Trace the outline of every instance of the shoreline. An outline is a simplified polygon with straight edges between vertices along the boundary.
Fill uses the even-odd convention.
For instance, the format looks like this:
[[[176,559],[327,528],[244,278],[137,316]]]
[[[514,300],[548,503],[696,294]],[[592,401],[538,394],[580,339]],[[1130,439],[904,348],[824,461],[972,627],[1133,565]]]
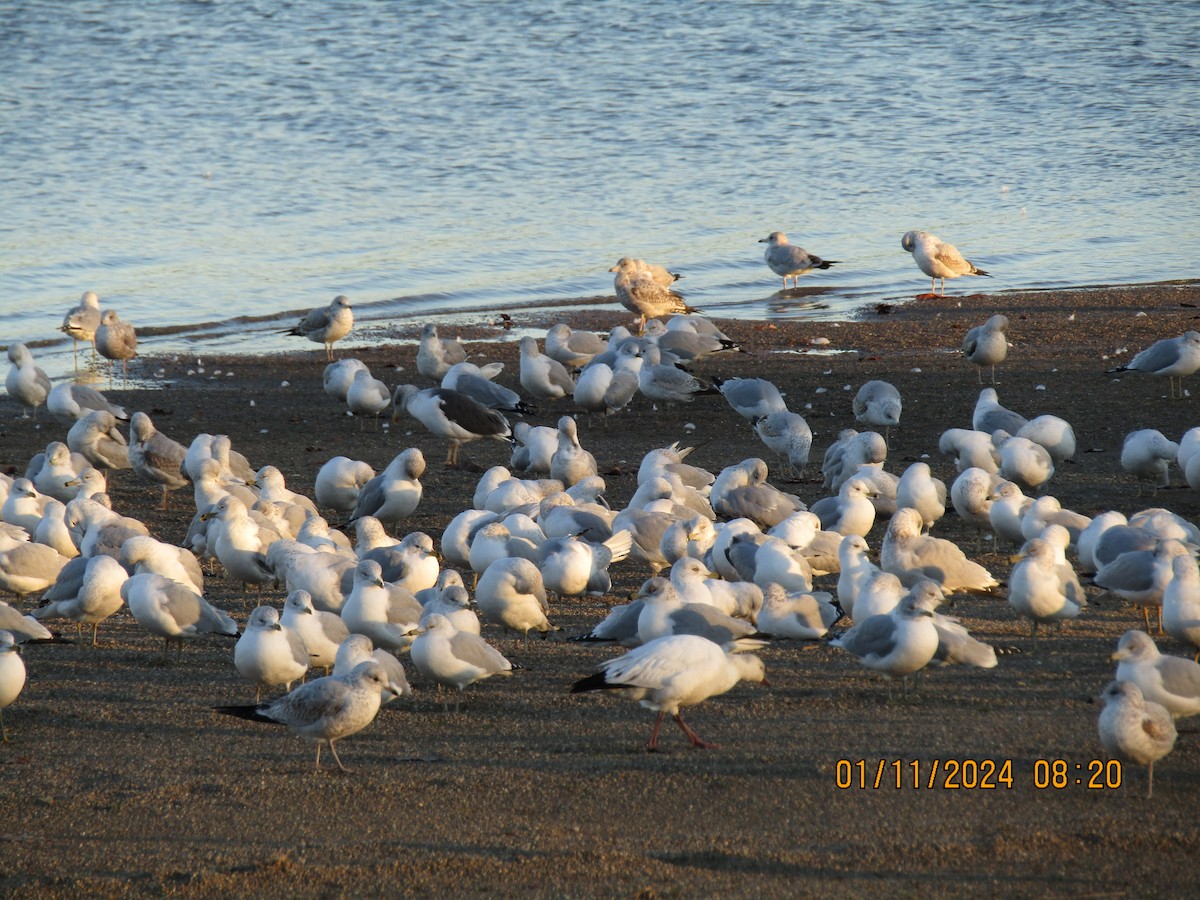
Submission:
[[[951,610],[976,636],[1006,650],[996,669],[931,671],[920,696],[886,705],[883,684],[843,652],[782,641],[763,650],[771,688],[743,685],[690,711],[687,721],[721,749],[695,752],[664,726],[664,754],[643,753],[653,715],[628,701],[568,695],[569,684],[618,651],[568,642],[639,586],[648,573],[628,563],[614,569],[611,595],[553,604],[551,621],[565,629],[550,640],[521,643],[485,625],[484,635],[524,669],[468,689],[462,715],[444,715],[440,698],[405,665],[416,692],[338,748],[352,775],[312,770],[313,747],[284,731],[218,717],[209,708],[254,697],[233,669],[229,644],[198,640],[168,667],[155,665],[160,645],[122,612],[99,630],[103,646],[50,645],[25,648],[30,683],[4,716],[11,740],[0,752],[11,789],[0,803],[5,822],[0,886],[48,896],[247,893],[286,894],[493,892],[526,895],[700,894],[772,896],[909,891],[944,897],[980,887],[1012,894],[1179,891],[1195,884],[1200,746],[1186,721],[1174,752],[1156,767],[1155,799],[1144,801],[1145,771],[1127,768],[1122,789],[1039,788],[1033,779],[1037,760],[1102,760],[1093,697],[1111,676],[1114,643],[1141,615],[1102,599],[1033,654],[1028,628],[1001,598],[962,597]],[[839,429],[854,425],[849,403],[857,386],[874,377],[894,382],[906,403],[885,467],[893,473],[922,458],[949,484],[954,466],[936,451],[942,429],[967,426],[980,385],[958,351],[965,329],[1000,311],[1011,319],[1009,357],[998,370],[1000,402],[1027,415],[1056,413],[1074,425],[1079,450],[1047,486],[1066,506],[1084,513],[1162,505],[1196,521],[1200,499],[1173,470],[1173,487],[1151,496],[1119,471],[1121,439],[1134,428],[1157,427],[1174,440],[1199,421],[1194,397],[1168,402],[1165,382],[1132,373],[1117,380],[1103,373],[1155,341],[1193,328],[1200,315],[1200,283],[960,296],[908,303],[852,321],[719,320],[749,352],[702,361],[699,376],[756,375],[774,380],[815,431],[812,458],[801,482],[780,481],[773,456],[720,397],[655,412],[639,397],[632,414],[581,425],[581,441],[599,460],[614,509],[629,500],[642,453],[677,439],[698,447],[690,460],[714,471],[753,455],[767,460],[775,483],[811,504],[821,496],[820,457]],[[382,466],[406,446],[420,446],[428,461],[423,502],[405,528],[434,535],[468,502],[479,472],[443,468],[445,445],[407,417],[384,431],[362,431],[320,388],[325,359],[317,344],[260,357],[204,353],[204,366],[155,357],[164,389],[105,391],[185,445],[197,431],[226,432],[255,465],[277,464],[293,490],[309,492],[319,464],[339,453]],[[921,769],[946,760],[1011,760],[1014,788],[838,788],[839,761],[917,761]],[[115,509],[144,520],[156,537],[178,542],[192,513],[189,495],[177,491],[167,512],[156,511],[158,492],[125,473],[109,480]],[[6,400],[0,459],[13,468],[66,432],[42,414],[34,424]],[[417,377],[412,343],[334,349],[363,359],[389,387]],[[1011,567],[1008,547],[974,552],[974,532],[951,514],[933,527],[1003,580]],[[519,328],[542,328],[559,321],[603,331],[630,316],[620,308],[517,315]],[[258,596],[213,576],[205,595],[241,622],[259,602],[281,603],[282,591]],[[500,381],[515,385],[516,346],[480,326],[467,349],[506,362]],[[508,462],[503,444],[468,444],[462,452],[482,468]],[[540,425],[571,409],[543,403]],[[877,551],[884,525],[878,521],[867,542]],[[1179,644],[1159,638],[1163,652],[1183,655]]]

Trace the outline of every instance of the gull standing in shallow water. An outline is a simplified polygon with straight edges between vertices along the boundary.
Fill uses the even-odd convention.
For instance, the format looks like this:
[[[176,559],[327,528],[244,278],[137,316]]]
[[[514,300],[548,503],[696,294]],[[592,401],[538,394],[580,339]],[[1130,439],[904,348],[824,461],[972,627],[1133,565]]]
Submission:
[[[764,257],[767,265],[774,273],[783,277],[783,288],[787,290],[789,277],[793,282],[793,287],[798,287],[798,277],[815,269],[828,269],[839,261],[825,260],[797,246],[789,243],[786,235],[777,231],[757,242],[768,244]]]
[[[1159,704],[1145,699],[1137,686],[1131,683],[1116,681],[1109,684],[1099,698],[1105,704],[1098,721],[1100,740],[1108,753],[1126,762],[1148,766],[1147,800],[1152,797],[1154,762],[1164,757],[1173,749],[1177,736],[1177,730],[1169,713]]]
[[[67,312],[59,329],[73,338],[73,353],[77,364],[77,345],[80,340],[93,344],[93,354],[95,354],[95,334],[101,323],[101,313],[98,295],[92,291],[87,291],[82,295],[80,303]]]
[[[676,277],[658,267],[652,268],[642,260],[623,257],[609,271],[615,272],[614,287],[619,302],[627,309],[639,316],[638,335],[642,333],[647,318],[656,318],[694,311],[669,287]]]
[[[339,294],[328,307],[313,309],[294,327],[283,333],[303,337],[315,343],[321,343],[325,347],[327,360],[333,361],[333,344],[348,334],[353,326],[353,312],[348,298]]]
[[[716,746],[702,740],[682,719],[681,709],[727,692],[742,680],[767,684],[764,662],[759,657],[739,651],[737,641],[720,645],[696,635],[671,635],[655,639],[619,657],[601,663],[598,672],[577,681],[570,693],[608,690],[658,712],[647,747],[650,752],[657,751],[660,729],[666,716],[671,715],[694,747],[707,750]]]
[[[95,333],[95,346],[100,355],[114,362],[119,359],[122,363],[122,371],[123,381],[127,376],[127,362],[137,355],[137,337],[134,327],[128,323],[121,321],[115,311],[109,310],[103,313],[100,326]],[[110,388],[112,379],[110,366]]]
[[[297,735],[317,742],[316,766],[319,770],[322,744],[327,744],[339,768],[348,771],[339,758],[334,745],[336,741],[361,731],[376,718],[384,693],[391,695],[392,689],[383,667],[376,660],[365,660],[348,674],[327,676],[304,684],[279,699],[261,705],[215,707],[217,712],[250,720],[287,725]]]
[[[903,249],[913,254],[914,259],[921,271],[931,278],[931,295],[935,295],[936,282],[941,279],[942,295],[944,296],[945,278],[954,278],[964,275],[986,276],[990,277],[989,273],[978,268],[962,256],[956,247],[943,242],[935,236],[923,231],[915,230],[904,233],[901,243]]]

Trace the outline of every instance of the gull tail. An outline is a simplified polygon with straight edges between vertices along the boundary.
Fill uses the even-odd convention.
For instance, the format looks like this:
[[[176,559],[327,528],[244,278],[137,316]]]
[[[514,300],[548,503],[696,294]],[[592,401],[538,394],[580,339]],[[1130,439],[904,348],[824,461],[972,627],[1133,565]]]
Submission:
[[[276,720],[264,715],[262,711],[267,704],[257,704],[253,705],[237,705],[212,707],[215,712],[251,721],[279,724]]]
[[[570,693],[576,693],[591,692],[604,690],[608,690],[626,687],[626,685],[607,683],[605,672],[598,672],[585,677],[577,681],[573,684]]]
[[[631,532],[626,529],[621,529],[616,532],[602,544],[612,552],[611,562],[615,563],[625,559],[629,554],[632,548],[633,542],[633,537]]]
[[[974,266],[974,264],[968,263],[971,267],[970,274],[978,276],[992,277],[989,273]]]

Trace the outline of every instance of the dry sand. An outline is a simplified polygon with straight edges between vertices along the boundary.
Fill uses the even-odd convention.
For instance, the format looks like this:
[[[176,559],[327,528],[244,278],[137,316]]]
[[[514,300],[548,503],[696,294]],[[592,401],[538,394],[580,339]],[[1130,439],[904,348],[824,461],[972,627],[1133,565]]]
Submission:
[[[123,612],[101,629],[102,647],[60,643],[26,648],[29,684],[5,714],[10,740],[0,751],[5,790],[0,801],[0,891],[49,894],[268,894],[770,895],[999,892],[1022,895],[1183,893],[1196,887],[1200,753],[1193,723],[1158,769],[1154,801],[1144,800],[1145,771],[1126,769],[1121,789],[1091,790],[1075,782],[1101,754],[1092,697],[1109,681],[1116,638],[1141,621],[1136,611],[1104,599],[1034,655],[1027,628],[1002,599],[966,598],[954,608],[976,636],[1011,650],[993,671],[933,671],[917,699],[887,704],[882,683],[845,654],[820,645],[776,644],[763,652],[772,686],[742,686],[691,711],[687,721],[721,749],[696,752],[669,723],[659,755],[643,752],[654,714],[626,701],[568,694],[570,684],[616,650],[568,642],[638,586],[647,573],[623,564],[612,596],[559,603],[552,613],[563,635],[525,644],[485,628],[485,632],[522,670],[471,688],[461,715],[448,714],[428,684],[339,747],[353,774],[313,770],[313,748],[285,731],[219,716],[210,707],[251,701],[254,692],[234,672],[230,643],[199,640],[166,666],[158,665],[160,645]],[[721,322],[751,352],[701,363],[699,374],[761,375],[776,381],[815,431],[814,460],[803,483],[782,484],[810,503],[820,497],[819,457],[839,429],[850,426],[852,390],[869,378],[891,379],[905,396],[903,427],[893,434],[889,471],[924,457],[949,482],[954,467],[936,452],[944,428],[967,425],[980,385],[958,352],[964,330],[999,310],[1012,319],[1010,356],[999,372],[1001,401],[1026,414],[1057,413],[1075,424],[1080,453],[1049,485],[1065,506],[1087,513],[1163,505],[1195,520],[1200,497],[1180,484],[1151,498],[1119,471],[1121,438],[1134,428],[1155,427],[1175,439],[1198,422],[1195,398],[1169,402],[1165,382],[1131,374],[1118,381],[1102,373],[1153,341],[1195,327],[1200,288],[1190,284],[1085,291],[978,295],[911,304],[851,322]],[[319,464],[339,453],[383,466],[405,446],[420,445],[430,462],[423,504],[407,527],[435,535],[470,499],[477,472],[443,469],[444,445],[407,419],[385,432],[362,431],[321,390],[323,355],[317,349],[269,358],[204,359],[200,374],[194,361],[141,360],[141,373],[164,369],[163,388],[109,392],[185,444],[197,431],[227,432],[254,463],[279,465],[293,488],[309,491]],[[614,507],[629,499],[642,453],[675,440],[701,445],[691,460],[714,470],[753,455],[776,461],[719,397],[654,414],[639,399],[634,413],[580,429],[606,474]],[[1011,761],[1012,788],[840,787],[838,760],[893,761]],[[179,492],[166,514],[155,509],[159,493],[123,473],[110,482],[116,509],[144,519],[157,537],[178,542],[190,516],[190,496]],[[11,472],[66,430],[42,418],[36,426],[6,400],[0,457]],[[417,380],[413,344],[384,344],[360,355],[385,382]],[[207,595],[241,621],[261,602],[282,603],[281,591],[258,596],[213,576]],[[515,383],[516,346],[496,328],[471,331],[473,352],[508,364],[501,381]],[[1070,782],[1060,789],[1035,787],[1035,762],[1065,759]],[[605,330],[626,315],[616,310],[563,314],[572,324]],[[491,442],[467,448],[480,467],[508,462],[506,447]],[[951,514],[934,531],[971,547],[975,537]],[[1007,550],[974,555],[1002,579],[1009,569]],[[553,319],[528,316],[517,326],[544,329]],[[547,424],[569,408],[562,404],[542,409]],[[396,329],[412,341],[417,324]]]

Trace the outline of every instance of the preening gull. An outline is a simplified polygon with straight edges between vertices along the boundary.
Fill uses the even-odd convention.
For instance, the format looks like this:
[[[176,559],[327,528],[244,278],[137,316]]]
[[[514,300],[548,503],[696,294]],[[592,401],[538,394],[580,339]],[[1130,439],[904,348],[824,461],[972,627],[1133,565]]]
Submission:
[[[380,474],[371,478],[362,486],[347,523],[352,524],[366,516],[374,517],[384,524],[395,524],[414,513],[424,493],[420,478],[426,470],[426,462],[419,448],[407,448],[396,456]]]
[[[1177,731],[1171,716],[1160,704],[1145,699],[1137,686],[1133,683],[1113,681],[1106,688],[1099,698],[1104,704],[1098,723],[1100,740],[1107,752],[1125,762],[1148,766],[1147,800],[1152,797],[1154,762],[1164,757],[1173,749],[1177,736]]]
[[[323,386],[327,395],[340,403],[346,401],[348,391],[357,372],[369,369],[361,360],[354,358],[347,358],[329,363],[325,368],[323,375]]]
[[[802,474],[810,455],[812,443],[812,431],[806,420],[799,414],[784,410],[758,417],[754,421],[754,429],[764,444],[780,456],[787,459],[788,464],[797,477]]]
[[[806,640],[817,640],[826,634],[828,630],[841,616],[841,611],[831,601],[830,594],[805,592],[789,594],[778,584],[768,584],[764,591],[763,605],[758,614],[757,627],[760,632],[776,637]]]
[[[725,693],[741,681],[766,683],[765,666],[759,657],[740,652],[736,642],[719,645],[707,639],[692,635],[674,635],[658,638],[620,657],[600,663],[599,672],[575,682],[572,693],[608,690],[658,712],[647,747],[649,751],[657,751],[660,728],[666,716],[671,714],[694,747],[705,749],[716,746],[703,741],[682,719],[681,708],[695,705],[711,697]]]
[[[85,385],[78,385],[71,382],[63,382],[53,388],[47,398],[46,405],[50,415],[62,424],[69,426],[92,410],[104,410],[110,413],[118,420],[126,421],[130,418],[123,408],[108,401],[101,392]]]
[[[902,401],[899,391],[889,382],[878,380],[872,380],[863,384],[851,404],[857,423],[888,428],[899,425],[902,411]]]
[[[744,378],[736,377],[723,380],[713,378],[713,383],[731,406],[738,414],[750,421],[775,413],[788,411],[786,405],[777,387],[769,381],[759,378]]]
[[[639,316],[639,335],[643,329],[647,318],[668,316],[693,311],[678,294],[670,289],[669,282],[664,284],[642,260],[624,257],[609,270],[615,272],[614,289],[619,302],[627,309]]]
[[[72,337],[73,341],[73,353],[77,353],[77,345],[80,340],[93,344],[93,354],[95,350],[94,342],[95,334],[101,323],[101,313],[98,295],[92,291],[85,291],[82,296],[80,303],[68,311],[64,317],[60,330]]]
[[[373,377],[369,370],[364,368],[356,372],[346,394],[347,409],[355,416],[372,417],[376,419],[391,405],[391,396],[385,383]]]
[[[931,293],[935,293],[936,283],[940,278],[943,296],[945,288],[945,279],[958,277],[964,275],[989,276],[989,273],[978,268],[963,257],[955,246],[943,242],[935,236],[924,231],[914,230],[905,233],[902,238],[901,245],[904,250],[912,253],[914,259],[921,271],[931,278]]]
[[[141,573],[131,577],[121,586],[121,594],[136,621],[152,633],[164,637],[164,658],[170,639],[180,640],[180,647],[184,638],[194,638],[209,634],[236,636],[238,632],[236,622],[228,615],[212,606],[190,587],[153,573]]]
[[[215,707],[216,711],[241,718],[286,725],[299,736],[317,742],[316,766],[319,770],[322,744],[327,744],[340,770],[348,771],[339,758],[334,745],[336,741],[362,730],[373,721],[380,707],[382,695],[393,693],[386,673],[376,660],[366,660],[348,674],[322,677],[302,685],[279,699],[261,705]]]
[[[157,430],[149,416],[142,412],[136,412],[131,421],[131,440],[129,448],[129,461],[134,471],[143,481],[162,486],[162,509],[166,509],[168,492],[185,486],[189,483],[180,470],[187,451],[179,444]]]
[[[1189,555],[1183,554],[1172,558],[1172,577],[1164,592],[1162,600],[1162,624],[1165,631],[1172,637],[1196,651],[1195,659],[1200,660],[1200,571],[1195,560]]]
[[[720,645],[756,634],[755,626],[745,620],[733,618],[715,607],[705,603],[685,603],[669,580],[659,577],[646,580],[637,596],[644,602],[638,621],[638,636],[644,644],[662,636],[686,634],[697,635]]]
[[[318,504],[344,512],[349,512],[354,509],[363,488],[376,474],[373,468],[366,462],[350,459],[344,456],[336,456],[327,461],[318,471],[314,485],[314,493]]]
[[[763,255],[766,263],[776,275],[782,276],[784,290],[788,287],[789,277],[793,282],[793,287],[798,286],[798,277],[815,269],[828,269],[839,261],[825,260],[805,250],[797,245],[790,244],[787,237],[783,232],[776,231],[757,242],[769,244]]]
[[[973,413],[972,428],[976,431],[984,432],[990,435],[1001,429],[1011,435],[1017,434],[1029,422],[1025,417],[999,404],[997,391],[991,387],[981,390]]]
[[[509,557],[497,560],[487,567],[477,584],[475,598],[481,614],[485,620],[526,636],[530,630],[540,632],[544,637],[548,631],[560,630],[548,621],[549,607],[541,573],[533,563],[524,558]]]
[[[982,370],[990,367],[992,384],[996,384],[995,367],[1006,358],[1009,346],[1006,334],[1009,322],[1006,316],[998,314],[992,316],[983,324],[969,329],[965,336],[962,348],[963,355],[977,368],[977,381],[982,385]]]
[[[573,393],[575,385],[573,380],[563,364],[540,352],[536,339],[530,336],[521,337],[518,345],[520,354],[519,381],[522,387],[536,399],[548,401],[556,400]]]
[[[605,351],[608,346],[607,340],[591,332],[580,330],[574,330],[567,324],[560,323],[553,326],[548,330],[545,345],[548,356],[571,368],[582,368],[595,356]]]
[[[79,632],[85,624],[93,626],[92,645],[96,646],[98,625],[119,610],[123,604],[121,589],[128,576],[121,564],[115,558],[105,555],[100,555],[89,558],[78,557],[64,567],[55,583],[42,599],[42,605],[32,612],[35,619],[67,618],[75,622]]]
[[[1149,481],[1157,488],[1169,487],[1170,482],[1169,467],[1178,455],[1179,445],[1165,437],[1160,431],[1153,429],[1141,429],[1128,434],[1123,443],[1120,460],[1122,468],[1137,479]]]
[[[93,467],[103,470],[128,469],[130,465],[127,440],[117,429],[115,417],[103,410],[94,410],[89,412],[71,426],[67,435],[67,444],[70,450],[83,456]]]
[[[923,577],[937,582],[947,594],[959,591],[987,591],[997,586],[998,582],[981,566],[966,558],[962,550],[951,541],[921,534],[921,515],[916,510],[901,508],[892,516],[885,534],[880,554],[880,568],[898,576],[902,582],[910,586]]]
[[[504,412],[533,413],[535,408],[524,402],[518,393],[491,380],[494,375],[489,375],[473,363],[461,362],[450,367],[442,378],[440,387],[461,392],[489,408]]]
[[[280,624],[298,634],[304,645],[310,666],[328,669],[334,665],[339,647],[351,634],[339,615],[314,608],[311,595],[302,589],[290,592],[285,602]]]
[[[315,343],[324,344],[328,361],[333,361],[333,344],[347,335],[353,327],[353,313],[348,297],[339,294],[328,307],[312,309],[296,326],[283,333],[303,337]]]
[[[1135,355],[1127,365],[1107,370],[1107,374],[1134,371],[1161,377],[1168,377],[1172,400],[1176,398],[1175,379],[1179,380],[1179,398],[1184,396],[1182,379],[1200,370],[1200,332],[1189,331],[1178,337],[1161,340]]]

